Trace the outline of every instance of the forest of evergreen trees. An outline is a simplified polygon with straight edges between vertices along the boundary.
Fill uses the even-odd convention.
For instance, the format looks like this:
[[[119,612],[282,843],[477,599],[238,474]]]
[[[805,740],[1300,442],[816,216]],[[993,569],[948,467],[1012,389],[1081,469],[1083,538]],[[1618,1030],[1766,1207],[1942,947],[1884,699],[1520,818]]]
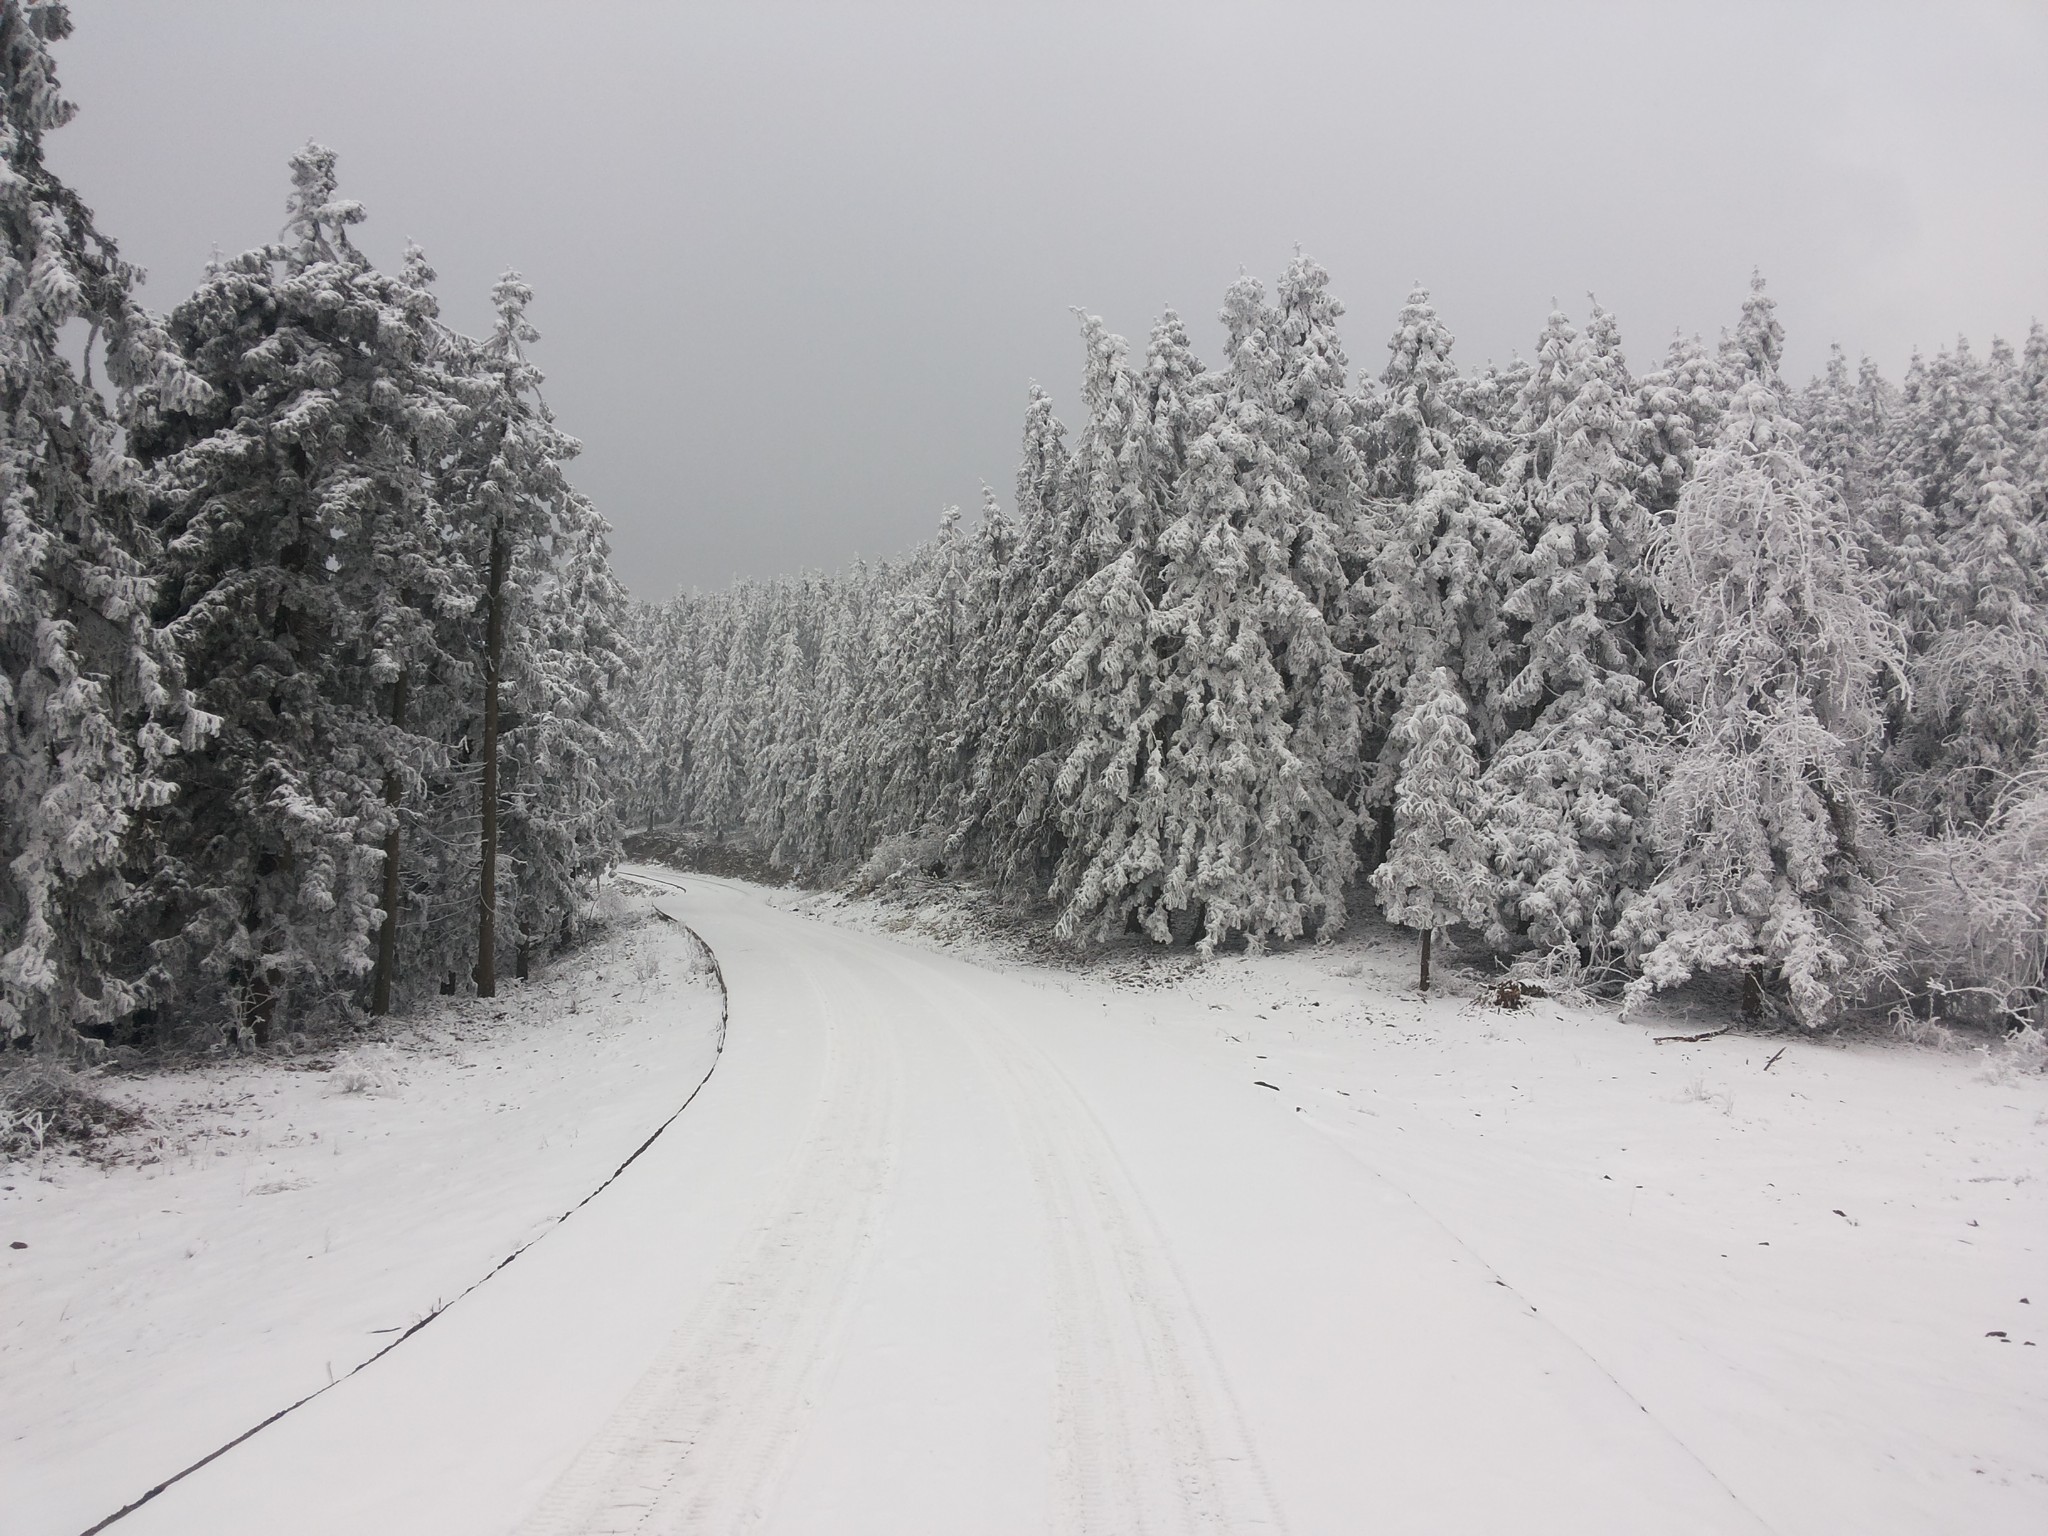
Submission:
[[[1139,359],[1094,316],[1081,317],[1083,376],[1072,436],[1033,389],[1011,508],[989,493],[977,527],[947,514],[936,537],[901,560],[690,595],[641,613],[640,750],[630,818],[751,838],[775,864],[812,875],[918,866],[961,874],[1050,905],[1063,937],[1253,945],[1333,933],[1367,893],[1388,919],[1430,934],[1453,927],[1500,958],[1641,995],[1703,973],[1740,979],[1746,1005],[1816,1026],[1853,1008],[2003,1023],[2042,1007],[2048,931],[2048,334],[1914,360],[1901,385],[1840,356],[1803,389],[1781,375],[1782,331],[1760,280],[1716,349],[1677,339],[1654,371],[1632,373],[1611,314],[1550,315],[1528,360],[1465,374],[1426,292],[1409,296],[1379,375],[1353,379],[1324,271],[1298,256],[1271,295],[1247,277],[1225,296],[1223,366],[1205,369],[1169,312]]]
[[[507,273],[485,338],[443,324],[422,252],[382,273],[350,240],[363,216],[317,144],[294,156],[281,238],[212,265],[166,317],[140,306],[137,275],[43,158],[44,136],[68,120],[48,49],[70,26],[55,0],[0,0],[0,375],[0,1037],[17,1044],[151,1038],[170,1020],[262,1042],[296,1022],[474,986],[575,935],[619,846],[619,817],[739,837],[806,878],[938,867],[1046,905],[1062,938],[1256,946],[1333,934],[1363,902],[1427,937],[1450,928],[1498,958],[1641,994],[1705,973],[1741,979],[1748,1005],[1816,1025],[1856,1008],[2002,1023],[2048,1008],[2048,335],[1916,359],[1898,385],[1841,357],[1803,388],[1781,376],[1782,332],[1759,282],[1717,348],[1680,338],[1651,372],[1631,372],[1612,316],[1549,317],[1528,360],[1466,373],[1423,291],[1400,311],[1383,371],[1353,375],[1324,272],[1298,256],[1272,294],[1247,277],[1226,294],[1222,366],[1206,368],[1169,312],[1141,356],[1087,315],[1075,432],[1032,390],[1014,492],[900,559],[630,607],[608,564],[605,523],[563,477],[575,449],[541,399],[525,285]]]
[[[379,1012],[437,983],[492,992],[497,967],[566,940],[590,914],[598,878],[617,855],[612,775],[629,755],[627,602],[608,565],[605,523],[563,477],[577,445],[554,424],[527,353],[529,289],[511,273],[494,290],[497,323],[487,338],[461,336],[438,320],[432,272],[416,249],[397,273],[379,272],[349,238],[364,210],[338,196],[334,155],[313,144],[292,159],[285,228],[277,242],[211,264],[196,291],[161,318],[137,302],[138,276],[44,159],[44,136],[68,120],[48,50],[71,26],[62,4],[0,0],[0,379],[0,1040],[19,1045],[155,1037],[169,1020],[256,1041],[323,1013]]]

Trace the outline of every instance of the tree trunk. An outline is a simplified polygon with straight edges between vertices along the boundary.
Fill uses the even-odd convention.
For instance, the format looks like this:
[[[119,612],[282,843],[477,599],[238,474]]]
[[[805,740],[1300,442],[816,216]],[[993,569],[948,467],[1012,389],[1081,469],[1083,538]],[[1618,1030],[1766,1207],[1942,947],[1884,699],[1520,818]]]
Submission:
[[[515,956],[515,968],[516,979],[523,982],[530,978],[530,959],[531,943],[522,936],[516,945]]]
[[[274,974],[267,972],[258,972],[248,985],[245,1006],[245,1016],[256,1046],[265,1047],[271,1043],[277,1002],[277,994]]]
[[[1425,927],[1422,935],[1419,990],[1425,993],[1429,990],[1431,956],[1434,931],[1432,927]]]
[[[371,1010],[372,1015],[388,1015],[395,969],[402,834],[398,813],[402,796],[402,781],[394,766],[385,776],[384,800],[393,820],[385,841],[385,859],[382,900],[384,916],[380,931]],[[403,668],[393,685],[392,724],[401,731],[405,725],[408,677]]]
[[[1742,1013],[1745,1020],[1753,1022],[1761,1018],[1763,1010],[1763,993],[1761,984],[1754,968],[1744,971],[1742,993]]]
[[[478,997],[495,997],[496,893],[498,830],[499,703],[502,663],[504,591],[509,555],[501,530],[494,529],[491,546],[487,615],[485,691],[483,732],[482,849],[477,964],[474,972]]]

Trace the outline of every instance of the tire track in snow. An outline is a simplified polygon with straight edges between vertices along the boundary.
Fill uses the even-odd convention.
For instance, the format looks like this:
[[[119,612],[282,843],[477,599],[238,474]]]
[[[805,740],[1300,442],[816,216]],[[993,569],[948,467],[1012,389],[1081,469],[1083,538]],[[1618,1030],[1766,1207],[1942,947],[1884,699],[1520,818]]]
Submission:
[[[628,1396],[520,1527],[522,1536],[722,1532],[758,1525],[793,1453],[810,1407],[830,1367],[892,1186],[900,1131],[900,1073],[893,1030],[883,1022],[855,1027],[811,979],[815,1005],[827,1024],[826,1062],[816,1107],[766,1221],[739,1249],[709,1296],[674,1334]]]
[[[896,967],[905,987],[950,1021],[1000,1088],[1041,1200],[1045,1221],[1058,1364],[1053,1412],[1056,1529],[1080,1536],[1285,1530],[1230,1389],[1156,1225],[1095,1115],[1044,1052],[987,1010],[986,1001],[912,954]]]

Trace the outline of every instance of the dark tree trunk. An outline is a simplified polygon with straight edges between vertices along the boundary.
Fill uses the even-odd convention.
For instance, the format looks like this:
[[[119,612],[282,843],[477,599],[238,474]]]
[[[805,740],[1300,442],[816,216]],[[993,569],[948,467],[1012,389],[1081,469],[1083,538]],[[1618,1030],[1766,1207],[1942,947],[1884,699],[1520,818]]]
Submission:
[[[1744,971],[1742,993],[1742,1011],[1744,1019],[1753,1022],[1761,1018],[1763,1011],[1763,989],[1754,968]]]
[[[245,1017],[257,1047],[265,1047],[272,1042],[277,1001],[275,978],[272,973],[259,972],[248,985],[245,1004]]]
[[[396,955],[402,831],[398,814],[402,796],[402,781],[395,767],[386,773],[383,798],[393,820],[385,841],[382,902],[384,914],[379,939],[371,1011],[373,1015],[389,1014]],[[406,722],[408,674],[402,668],[393,686],[392,725],[402,730]]]
[[[515,954],[515,971],[516,979],[523,982],[529,979],[531,946],[530,942],[522,937],[517,944]]]
[[[498,840],[498,803],[499,715],[505,586],[509,555],[501,530],[494,530],[491,546],[487,614],[485,695],[483,730],[482,847],[477,964],[474,972],[478,997],[495,997],[496,891]]]
[[[1429,988],[1433,933],[1433,928],[1425,927],[1422,933],[1419,990],[1426,993]]]

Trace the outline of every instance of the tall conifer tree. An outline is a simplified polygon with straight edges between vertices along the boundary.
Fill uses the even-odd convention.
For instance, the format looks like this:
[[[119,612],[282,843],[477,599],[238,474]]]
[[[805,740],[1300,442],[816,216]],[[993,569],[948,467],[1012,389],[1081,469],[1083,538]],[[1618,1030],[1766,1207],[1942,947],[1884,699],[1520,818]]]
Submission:
[[[141,274],[123,262],[82,201],[44,162],[44,138],[74,114],[60,92],[49,47],[71,31],[66,6],[34,0],[0,0],[0,436],[0,1043],[28,1034],[49,1048],[75,1044],[78,1027],[112,1022],[146,1001],[139,962],[118,954],[130,891],[125,864],[134,819],[170,795],[169,762],[179,745],[193,746],[211,720],[189,709],[178,683],[177,658],[151,624],[153,542],[146,524],[140,478],[89,371],[96,352],[123,405],[140,386],[181,407],[201,406],[208,394],[179,364],[133,294]],[[88,328],[84,376],[66,358],[61,334],[75,320]]]
[[[392,720],[394,685],[407,674],[455,678],[461,663],[444,652],[445,620],[468,612],[476,600],[469,569],[433,499],[432,470],[454,417],[445,379],[430,362],[435,303],[414,269],[396,278],[376,271],[347,237],[363,210],[337,196],[332,152],[312,144],[295,156],[286,240],[216,264],[169,321],[172,340],[213,393],[204,405],[148,395],[132,439],[153,467],[167,554],[159,608],[197,683],[196,697],[223,725],[208,749],[180,760],[178,798],[160,816],[158,885],[172,933],[165,954],[182,972],[226,986],[259,1043],[289,988],[314,996],[351,985],[374,966],[370,940],[381,910],[387,776],[432,759],[440,743]]]
[[[1707,970],[1741,975],[1750,1012],[1778,993],[1802,1021],[1815,1025],[1837,1008],[1842,992],[1883,966],[1887,948],[1871,850],[1865,774],[1881,721],[1879,688],[1902,658],[1827,482],[1805,464],[1778,372],[1782,334],[1758,280],[1726,354],[1740,375],[1715,441],[1684,490],[1658,565],[1659,582],[1680,626],[1671,690],[1688,711],[1681,747],[1652,812],[1668,864],[1645,896],[1630,906],[1623,925],[1643,959],[1633,998]]]

